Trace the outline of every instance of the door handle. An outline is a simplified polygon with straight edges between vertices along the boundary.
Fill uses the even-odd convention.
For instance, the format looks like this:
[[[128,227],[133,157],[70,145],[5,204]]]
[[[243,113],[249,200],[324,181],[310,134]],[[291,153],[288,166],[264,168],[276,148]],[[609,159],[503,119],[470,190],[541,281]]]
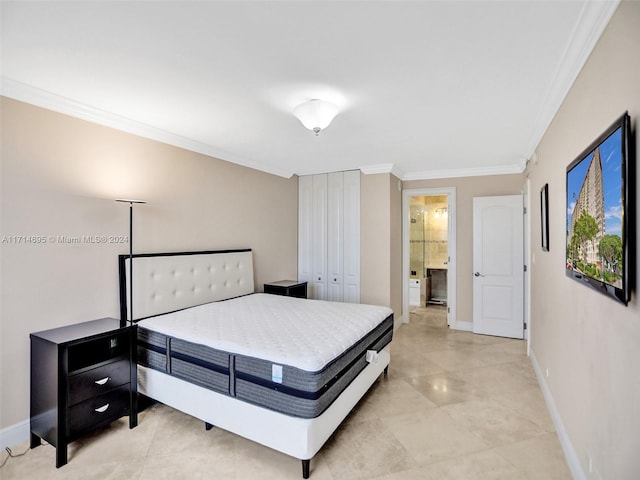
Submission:
[[[479,273],[480,272],[475,272],[474,275],[476,277],[483,277],[485,276]]]

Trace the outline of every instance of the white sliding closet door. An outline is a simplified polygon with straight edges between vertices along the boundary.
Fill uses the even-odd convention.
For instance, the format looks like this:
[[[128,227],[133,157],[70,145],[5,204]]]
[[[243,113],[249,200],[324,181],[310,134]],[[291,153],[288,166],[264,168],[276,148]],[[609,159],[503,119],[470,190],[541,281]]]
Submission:
[[[360,301],[360,171],[350,171],[299,177],[299,217],[298,280],[308,282],[308,298],[357,303]]]

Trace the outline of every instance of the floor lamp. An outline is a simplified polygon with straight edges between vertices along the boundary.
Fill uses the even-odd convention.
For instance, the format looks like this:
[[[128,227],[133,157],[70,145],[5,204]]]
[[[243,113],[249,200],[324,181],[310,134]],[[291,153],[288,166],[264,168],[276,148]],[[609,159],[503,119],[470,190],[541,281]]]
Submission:
[[[129,324],[133,324],[133,208],[134,204],[145,204],[147,201],[127,199],[116,199],[117,202],[129,203],[129,215],[130,219],[129,226],[129,319]]]

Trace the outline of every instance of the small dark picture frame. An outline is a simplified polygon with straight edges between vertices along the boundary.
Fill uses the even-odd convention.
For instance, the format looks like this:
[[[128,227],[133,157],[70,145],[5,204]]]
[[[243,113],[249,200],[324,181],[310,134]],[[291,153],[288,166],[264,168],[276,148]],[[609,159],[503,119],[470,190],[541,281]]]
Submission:
[[[542,187],[540,191],[541,213],[541,246],[543,251],[549,251],[549,230],[548,201],[548,183]]]

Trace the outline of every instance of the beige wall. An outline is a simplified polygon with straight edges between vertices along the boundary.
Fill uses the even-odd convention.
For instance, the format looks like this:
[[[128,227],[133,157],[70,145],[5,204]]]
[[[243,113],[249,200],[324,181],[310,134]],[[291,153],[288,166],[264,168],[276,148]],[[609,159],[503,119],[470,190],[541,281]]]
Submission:
[[[361,302],[365,303],[391,306],[390,293],[391,284],[390,269],[390,263],[391,239],[389,229],[391,220],[389,174],[384,174],[361,175]]]
[[[513,195],[521,192],[524,180],[523,175],[502,175],[498,176],[467,177],[444,179],[407,181],[403,182],[403,190],[414,189],[456,187],[456,248],[457,262],[456,275],[457,283],[456,296],[457,302],[456,309],[458,322],[472,322],[473,316],[473,276],[473,247],[472,236],[473,214],[473,197],[484,196]]]
[[[361,176],[361,302],[388,306],[394,310],[394,318],[398,327],[402,316],[401,251],[401,198],[400,181],[392,174],[371,174]]]
[[[537,148],[537,163],[530,162],[531,193],[539,192],[544,183],[549,183],[550,207],[550,252],[542,252],[540,247],[539,208],[532,208],[532,255],[536,257],[532,267],[531,345],[532,357],[542,373],[543,384],[550,394],[553,410],[563,425],[570,449],[568,459],[585,478],[630,479],[640,477],[640,373],[640,308],[636,288],[630,304],[626,307],[565,277],[565,174],[567,165],[625,110],[629,111],[635,132],[635,151],[640,152],[638,129],[640,117],[640,2],[622,2]],[[636,226],[640,224],[636,194]],[[636,260],[635,279],[640,278]],[[532,206],[539,205],[532,194]],[[593,473],[589,474],[589,456]]]
[[[1,233],[5,241],[1,245],[1,429],[29,419],[29,333],[58,326],[106,316],[118,317],[117,255],[128,252],[128,243],[66,244],[51,239],[58,236],[107,235],[128,236],[128,205],[114,202],[115,198],[139,198],[148,201],[147,205],[137,206],[134,213],[134,250],[138,252],[251,247],[254,251],[256,289],[261,290],[263,282],[297,277],[297,178],[285,179],[69,117],[12,100],[2,98]],[[10,243],[14,235],[33,236],[34,242],[44,237],[46,243]]]

